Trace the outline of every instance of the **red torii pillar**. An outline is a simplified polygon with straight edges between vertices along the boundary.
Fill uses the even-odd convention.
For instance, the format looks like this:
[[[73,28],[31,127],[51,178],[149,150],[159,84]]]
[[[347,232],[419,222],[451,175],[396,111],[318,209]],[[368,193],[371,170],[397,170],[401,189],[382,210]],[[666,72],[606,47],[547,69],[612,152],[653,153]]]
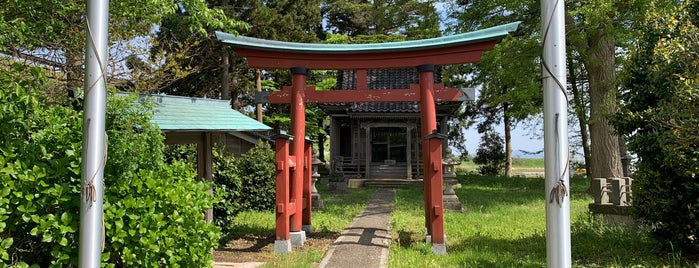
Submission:
[[[285,135],[279,135],[275,138],[276,162],[276,187],[275,202],[276,206],[275,253],[287,253],[291,251],[291,246],[302,246],[306,239],[306,231],[311,232],[311,178],[311,166],[312,142],[305,139],[305,94],[307,69],[302,67],[291,68],[292,77],[291,100],[291,136]]]
[[[289,156],[289,143],[291,136],[281,134],[274,137],[275,143],[275,161],[276,169],[275,192],[275,208],[276,212],[275,216],[276,220],[275,223],[276,227],[275,232],[275,244],[274,248],[276,253],[286,253],[291,252],[290,234],[289,230],[290,226],[290,214],[292,210],[290,202],[290,195],[289,188],[290,180],[289,178],[291,167],[294,164]]]
[[[423,181],[425,204],[425,223],[427,231],[427,240],[433,244],[432,251],[436,254],[446,254],[446,245],[444,239],[444,230],[442,184],[442,175],[441,168],[442,156],[441,152],[442,148],[441,144],[443,137],[430,134],[437,131],[435,102],[434,95],[434,80],[435,64],[425,64],[417,67],[419,73],[420,93],[421,131],[421,136],[425,138],[422,143],[424,180]],[[439,142],[438,147],[435,142]]]
[[[305,147],[303,167],[303,194],[302,217],[302,229],[304,232],[311,233],[312,231],[311,217],[312,211],[312,148],[313,142],[309,139],[305,139]]]
[[[291,235],[291,244],[297,246],[302,246],[305,242],[305,233],[302,229],[302,225],[303,193],[304,188],[303,186],[305,142],[305,104],[304,99],[308,69],[301,67],[291,68],[292,79],[291,110],[291,135],[294,136],[291,146],[290,154],[296,163],[296,168],[292,170],[290,188],[291,186],[291,202],[296,205],[296,211],[291,217],[291,225],[290,229]]]

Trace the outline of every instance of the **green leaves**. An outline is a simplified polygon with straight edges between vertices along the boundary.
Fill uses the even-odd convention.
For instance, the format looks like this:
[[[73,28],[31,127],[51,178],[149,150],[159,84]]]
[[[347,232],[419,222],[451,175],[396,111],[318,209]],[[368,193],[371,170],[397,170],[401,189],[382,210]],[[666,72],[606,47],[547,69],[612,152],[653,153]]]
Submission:
[[[159,171],[152,171],[144,170],[137,173],[138,180],[133,180],[132,184],[148,184],[153,188],[145,187],[141,188],[150,190],[146,193],[125,195],[116,202],[105,207],[105,213],[112,222],[107,230],[108,239],[114,246],[110,250],[112,258],[123,258],[124,262],[139,266],[149,266],[163,259],[168,260],[168,264],[189,267],[207,265],[202,261],[210,258],[209,253],[193,258],[184,257],[190,255],[183,249],[187,246],[191,247],[200,254],[205,253],[211,248],[216,245],[218,234],[216,227],[212,224],[204,222],[203,213],[214,202],[206,191],[207,187],[204,183],[196,182],[193,171],[187,166],[180,163],[176,163],[165,170]],[[214,234],[209,238],[200,238],[201,233],[207,233]],[[173,180],[173,178],[180,178],[183,173],[188,180]]]
[[[39,70],[18,69],[11,72],[0,69],[0,133],[4,138],[0,140],[0,208],[0,266],[30,267],[27,263],[42,267],[77,267],[78,233],[80,202],[80,173],[82,134],[82,116],[70,107],[54,106],[40,103],[38,94],[41,90],[42,78]],[[138,267],[160,265],[162,260],[167,260],[166,266],[200,267],[210,265],[212,257],[210,251],[216,244],[220,232],[215,226],[204,221],[203,212],[212,206],[215,200],[207,193],[208,185],[196,180],[192,167],[181,163],[165,164],[162,151],[164,147],[162,133],[149,122],[152,111],[147,104],[136,104],[135,99],[109,98],[106,129],[109,137],[109,160],[105,169],[105,194],[104,217],[106,234],[104,263]]]
[[[697,176],[699,169],[699,143],[696,134],[699,130],[699,83],[696,68],[699,61],[699,27],[689,22],[695,14],[687,11],[696,1],[689,1],[684,4],[665,6],[657,2],[646,14],[646,20],[639,29],[639,40],[628,62],[624,67],[623,92],[623,105],[620,114],[614,117],[616,129],[629,136],[629,149],[638,155],[639,159],[634,177],[634,201],[635,215],[653,227],[654,234],[668,250],[671,244],[675,250],[681,249],[691,254],[699,252],[699,245],[695,239],[699,234],[699,221],[697,213],[699,206],[699,183]]]
[[[4,185],[0,193],[0,222],[2,237],[0,257],[6,254],[13,256],[12,264],[29,267],[21,260],[38,262],[53,255],[59,260],[75,252],[74,247],[67,247],[73,242],[78,222],[71,219],[71,214],[75,214],[77,210],[72,210],[78,202],[71,204],[65,185],[80,181],[77,175],[66,175],[63,165],[78,165],[79,160],[77,155],[66,155],[60,151],[63,147],[78,150],[80,142],[80,135],[74,136],[71,130],[81,129],[79,115],[71,109],[63,107],[43,106],[39,103],[36,93],[40,91],[45,79],[39,68],[26,68],[15,65],[11,71],[0,71],[0,102],[4,108],[0,117],[0,132],[5,138],[0,141],[1,154],[0,159],[0,183]],[[65,246],[64,250],[57,249]],[[9,244],[13,246],[4,248]],[[74,191],[75,196],[80,196]]]
[[[334,29],[334,31],[355,37],[361,35],[366,42],[378,35],[386,36],[399,35],[410,40],[430,38],[440,36],[439,23],[439,15],[435,8],[435,1],[395,0],[360,1],[336,0],[329,2],[323,6],[327,19],[328,28]]]

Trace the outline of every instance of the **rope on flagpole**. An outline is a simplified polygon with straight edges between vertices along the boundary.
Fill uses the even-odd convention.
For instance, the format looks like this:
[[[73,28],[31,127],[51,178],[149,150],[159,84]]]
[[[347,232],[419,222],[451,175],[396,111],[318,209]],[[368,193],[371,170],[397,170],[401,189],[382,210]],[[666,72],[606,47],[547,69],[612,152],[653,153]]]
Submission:
[[[549,77],[553,79],[565,98],[567,104],[569,100],[566,91],[566,87],[561,82],[556,75],[553,74],[544,56],[543,57],[546,42],[552,23],[554,14],[559,5],[560,0],[556,0],[556,2],[547,23],[545,32],[543,33],[542,44],[542,55],[541,59],[542,61],[541,65]],[[568,154],[566,164],[563,170],[558,176],[558,180],[552,187],[549,197],[549,203],[551,203],[555,200],[560,206],[568,194],[568,190],[565,185],[564,177],[567,171],[569,170],[570,154]],[[558,127],[560,114],[555,114],[555,131],[556,147],[560,146],[559,138],[560,135]],[[557,157],[555,161],[559,161]]]

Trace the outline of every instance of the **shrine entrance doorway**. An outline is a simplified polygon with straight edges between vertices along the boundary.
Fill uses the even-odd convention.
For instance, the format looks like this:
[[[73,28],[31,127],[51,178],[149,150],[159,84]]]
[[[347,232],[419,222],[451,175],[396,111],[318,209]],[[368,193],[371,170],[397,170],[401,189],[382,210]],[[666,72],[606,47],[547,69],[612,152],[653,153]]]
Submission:
[[[386,163],[388,164],[403,163],[407,161],[408,148],[407,144],[408,140],[406,133],[406,128],[394,127],[376,127],[371,129],[371,145],[372,163]]]

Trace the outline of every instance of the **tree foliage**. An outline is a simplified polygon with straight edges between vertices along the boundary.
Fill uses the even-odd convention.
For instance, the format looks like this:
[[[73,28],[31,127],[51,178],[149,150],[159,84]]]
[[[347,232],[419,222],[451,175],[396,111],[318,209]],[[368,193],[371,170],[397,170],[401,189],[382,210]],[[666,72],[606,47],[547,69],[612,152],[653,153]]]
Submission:
[[[584,71],[571,72],[585,77],[575,80],[580,85],[575,92],[573,106],[590,105],[589,109],[575,107],[582,122],[589,125],[592,146],[587,159],[592,159],[590,168],[594,177],[621,177],[621,169],[619,140],[613,128],[607,123],[607,117],[616,112],[618,102],[616,98],[618,81],[616,75],[619,64],[617,51],[624,51],[633,41],[633,35],[629,31],[630,27],[642,19],[643,10],[649,1],[645,0],[621,1],[595,0],[591,1],[566,1],[566,33],[568,54],[575,58],[574,64],[568,67],[583,67]],[[540,29],[540,2],[532,1],[476,1],[467,0],[456,2],[457,7],[452,15],[458,21],[455,30],[470,30],[489,25],[522,20],[522,27],[515,36],[519,39],[530,39],[530,42],[540,42],[543,35]],[[505,63],[517,62],[528,57],[524,54],[504,58]],[[526,76],[530,77],[539,73],[535,66]],[[589,111],[590,121],[585,118]],[[581,131],[586,131],[588,127],[582,127]],[[587,138],[586,132],[580,136]],[[510,71],[514,69],[504,69]]]
[[[250,70],[243,59],[235,56],[234,52],[211,35],[206,36],[192,35],[187,22],[191,15],[187,14],[175,14],[163,21],[156,34],[154,49],[151,50],[151,57],[157,57],[160,53],[182,55],[168,58],[166,66],[172,66],[164,74],[175,79],[159,81],[157,91],[175,95],[219,98],[225,96],[231,96],[235,109],[250,104],[245,102],[255,89],[254,70]],[[317,33],[321,24],[320,4],[318,0],[298,2],[288,1],[266,1],[233,0],[229,1],[206,1],[223,11],[227,17],[239,19],[250,27],[236,29],[238,33],[248,36],[271,40],[305,42],[318,42]],[[223,80],[228,77],[230,94],[222,88]],[[228,66],[221,66],[224,60],[228,60]]]
[[[54,78],[63,80],[70,89],[82,87],[83,54],[86,35],[86,1],[60,1],[56,0],[34,1],[5,0],[0,7],[0,30],[3,34],[0,38],[0,52],[32,63],[51,67],[57,71]],[[130,1],[110,1],[109,36],[109,46],[116,49],[110,50],[110,75],[124,75],[119,70],[123,69],[122,65],[128,60],[147,58],[144,54],[132,54],[127,51],[143,49],[130,45],[135,38],[147,36],[151,33],[154,25],[161,25],[163,20],[172,17],[179,12],[188,14],[180,22],[191,36],[204,37],[213,29],[235,32],[244,27],[243,23],[225,16],[222,10],[209,8],[205,0],[196,0],[170,1],[166,0]],[[157,60],[150,64],[158,64]]]
[[[0,258],[3,265],[35,264],[41,267],[76,267],[78,259],[78,214],[80,209],[82,113],[69,106],[48,105],[37,98],[45,79],[40,69],[32,67],[30,76],[19,76],[27,70],[19,65],[15,65],[13,71],[0,71],[0,133],[4,138],[0,143],[0,179],[3,186],[0,197]],[[104,222],[105,234],[103,262],[112,267],[143,266],[183,266],[198,267],[210,265],[212,258],[210,251],[216,244],[220,232],[215,226],[204,221],[202,211],[212,206],[213,198],[207,194],[208,184],[195,180],[195,174],[191,168],[181,163],[165,164],[163,160],[163,138],[159,129],[150,123],[151,109],[135,104],[134,99],[110,98],[107,107],[106,127],[109,143],[108,152],[109,158],[104,171]]]
[[[224,146],[216,146],[212,156],[213,166],[214,193],[220,201],[214,204],[214,222],[222,231],[224,235],[219,243],[225,244],[227,236],[231,233],[235,218],[240,212],[254,210],[261,211],[274,209],[276,169],[274,162],[274,152],[267,142],[259,141],[257,145],[245,153],[239,156],[235,156],[225,150]],[[165,153],[167,161],[184,161],[191,167],[196,166],[196,145],[189,144],[187,145],[175,145],[167,146]]]
[[[473,159],[473,163],[481,165],[478,172],[484,175],[501,175],[505,168],[506,156],[504,148],[504,143],[502,137],[494,130],[490,124],[487,124],[479,126],[479,133],[481,133],[481,142],[474,158]]]
[[[537,4],[515,1],[458,1],[455,10],[449,15],[456,20],[456,24],[451,26],[453,31],[470,31],[485,27],[517,21],[522,21],[521,27],[513,36],[505,38],[490,51],[484,53],[483,58],[479,62],[472,65],[449,67],[448,73],[458,72],[465,79],[464,84],[468,86],[479,88],[480,94],[475,108],[477,116],[483,119],[484,124],[492,124],[503,123],[505,136],[505,150],[507,157],[505,168],[505,174],[510,176],[512,159],[511,131],[517,123],[541,112],[542,101],[541,86],[541,79],[538,60],[540,53],[538,20],[540,11]]]
[[[652,226],[657,238],[665,245],[683,249],[692,253],[699,253],[699,198],[699,140],[697,136],[699,129],[699,76],[697,72],[699,65],[699,15],[699,1],[688,1],[677,5],[663,6],[671,1],[656,4],[646,13],[646,20],[638,31],[640,38],[625,69],[622,98],[624,104],[615,121],[617,129],[629,137],[629,148],[638,155],[639,161],[634,175],[635,181],[633,201],[635,215]]]
[[[275,180],[276,176],[275,157],[274,153],[269,144],[265,142],[261,142],[260,144],[236,159],[236,164],[239,170],[242,182],[241,186],[242,200],[239,201],[246,210],[270,210],[274,209],[275,193]]]
[[[590,173],[593,178],[602,177],[623,177],[621,162],[621,150],[624,146],[620,142],[615,130],[608,121],[608,117],[616,113],[618,105],[618,80],[616,75],[621,62],[617,58],[617,52],[627,49],[629,45],[633,43],[634,37],[630,30],[633,25],[643,20],[643,13],[649,0],[617,0],[613,1],[603,0],[595,0],[579,2],[568,2],[566,8],[567,45],[575,51],[576,59],[580,61],[585,70],[589,101],[589,118],[588,122],[590,142]]]
[[[369,38],[385,38],[392,35],[400,35],[405,36],[410,40],[436,37],[441,35],[439,28],[439,16],[434,6],[436,1],[432,0],[425,1],[407,0],[376,0],[372,1],[362,0],[331,0],[326,3],[323,9],[328,25],[329,30],[335,33],[347,34],[352,37]]]

